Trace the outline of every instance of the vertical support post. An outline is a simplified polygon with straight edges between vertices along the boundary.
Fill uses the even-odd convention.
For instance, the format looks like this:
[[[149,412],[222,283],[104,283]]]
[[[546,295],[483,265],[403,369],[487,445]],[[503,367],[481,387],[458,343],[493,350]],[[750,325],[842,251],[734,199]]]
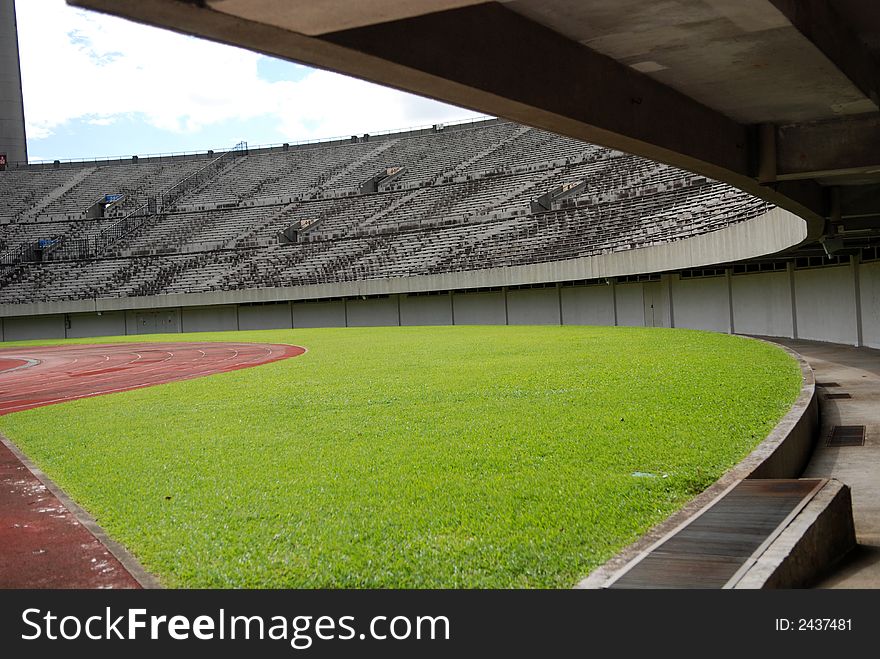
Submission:
[[[556,284],[558,304],[559,314],[559,325],[562,326],[563,324],[562,293],[562,286],[560,282],[557,282]]]
[[[759,147],[758,182],[764,184],[776,182],[777,175],[776,125],[769,123],[764,123],[759,126],[758,131]]]
[[[616,291],[617,279],[618,278],[614,277],[610,278],[612,295],[613,317],[613,324],[616,328],[618,325],[618,317],[617,298]]]
[[[728,334],[735,334],[735,323],[733,302],[732,295],[732,270],[726,267],[725,272],[726,286],[728,302]]]
[[[861,306],[860,285],[860,254],[855,254],[850,257],[850,265],[852,273],[854,290],[855,321],[856,323],[856,346],[861,347],[864,345],[863,340],[863,323]]]
[[[792,321],[792,338],[796,339],[798,338],[797,315],[796,292],[794,266],[794,262],[788,261],[786,268],[789,276],[790,294]]]

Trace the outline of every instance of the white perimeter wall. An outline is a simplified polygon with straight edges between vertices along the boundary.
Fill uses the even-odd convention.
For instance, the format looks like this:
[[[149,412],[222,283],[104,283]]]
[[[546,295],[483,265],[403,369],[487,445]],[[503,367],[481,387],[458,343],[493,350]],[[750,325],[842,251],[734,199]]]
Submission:
[[[210,307],[181,308],[181,321],[182,331],[187,332],[234,330],[238,329],[237,313],[237,306],[216,306]]]
[[[826,341],[844,344],[857,344],[855,289],[853,269],[849,266],[794,271],[797,325],[799,338]]]
[[[346,327],[346,316],[345,303],[341,301],[312,303],[308,302],[293,303],[293,327],[298,328],[331,327]]]
[[[880,349],[880,261],[871,263],[863,264],[859,270],[860,298],[860,305],[863,335],[862,339],[863,345]]]
[[[615,325],[613,298],[614,293],[610,284],[604,285],[568,287],[563,287],[561,292],[563,325],[600,325],[611,326]]]
[[[550,288],[513,290],[507,292],[508,323],[514,325],[559,325],[561,321],[560,304],[559,299],[560,291],[556,286]]]
[[[736,333],[789,337],[793,336],[793,317],[791,277],[789,272],[772,272],[768,273],[732,276],[731,283],[734,318],[734,329]]]
[[[678,327],[726,332],[730,331],[730,302],[727,276],[714,276],[705,278],[679,279],[673,283],[674,318],[675,326]]]
[[[628,283],[615,285],[617,326],[645,326],[644,301],[643,283]]]
[[[283,329],[292,327],[292,314],[290,302],[276,304],[254,305],[244,305],[238,307],[238,327],[242,330]]]
[[[406,326],[452,325],[452,295],[448,294],[440,295],[401,295],[400,300],[400,324]]]
[[[373,299],[356,299],[347,301],[347,325],[352,327],[387,326],[396,326],[400,324],[398,295],[385,298]]]
[[[0,318],[0,339],[7,340],[99,336],[105,335],[250,329],[363,326],[506,324],[557,324],[576,325],[669,326],[730,332],[731,312],[735,333],[800,338],[880,348],[880,262],[855,263],[851,265],[725,276],[682,278],[678,275],[662,275],[660,281],[635,282],[537,288],[516,288],[477,292],[445,292],[435,295],[393,295],[377,298],[271,304],[162,308],[96,313],[62,313]]]
[[[65,335],[69,338],[77,338],[122,335],[126,334],[126,320],[124,312],[105,312],[100,315],[94,314],[72,314],[68,316],[70,325]]]

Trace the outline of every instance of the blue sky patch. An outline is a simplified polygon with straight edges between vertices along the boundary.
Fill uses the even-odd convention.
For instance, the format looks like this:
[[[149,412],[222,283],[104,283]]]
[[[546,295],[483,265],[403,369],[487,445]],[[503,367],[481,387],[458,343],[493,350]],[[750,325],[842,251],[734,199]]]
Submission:
[[[278,82],[287,81],[296,82],[302,80],[315,70],[299,64],[265,56],[261,56],[257,61],[257,69],[258,77],[268,82]]]

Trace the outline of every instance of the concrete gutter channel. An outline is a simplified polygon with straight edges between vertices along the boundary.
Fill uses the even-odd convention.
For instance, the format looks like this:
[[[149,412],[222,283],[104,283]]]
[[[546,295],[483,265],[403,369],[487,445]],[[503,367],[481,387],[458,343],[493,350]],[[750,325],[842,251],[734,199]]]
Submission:
[[[774,343],[798,361],[802,375],[801,392],[790,410],[761,444],[711,486],[676,513],[669,517],[582,580],[576,587],[582,589],[608,588],[658,547],[703,515],[742,481],[756,479],[798,479],[810,460],[819,435],[819,407],[813,370],[802,356],[789,348]],[[797,508],[767,539],[723,587],[744,589],[809,587],[856,547],[850,487],[833,479],[816,479],[817,485]]]

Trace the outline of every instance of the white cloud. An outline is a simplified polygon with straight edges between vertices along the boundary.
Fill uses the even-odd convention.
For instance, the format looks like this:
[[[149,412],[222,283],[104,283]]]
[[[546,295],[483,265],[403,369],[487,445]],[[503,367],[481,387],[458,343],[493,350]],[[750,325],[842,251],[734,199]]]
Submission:
[[[312,70],[299,81],[268,82],[257,75],[259,54],[140,25],[112,17],[70,8],[61,0],[20,0],[16,3],[27,128],[30,139],[46,138],[69,121],[79,119],[95,125],[108,125],[123,117],[140,117],[151,126],[176,133],[191,133],[224,121],[262,118],[280,127],[279,138],[292,140],[345,135],[446,121],[478,114],[323,71]]]

